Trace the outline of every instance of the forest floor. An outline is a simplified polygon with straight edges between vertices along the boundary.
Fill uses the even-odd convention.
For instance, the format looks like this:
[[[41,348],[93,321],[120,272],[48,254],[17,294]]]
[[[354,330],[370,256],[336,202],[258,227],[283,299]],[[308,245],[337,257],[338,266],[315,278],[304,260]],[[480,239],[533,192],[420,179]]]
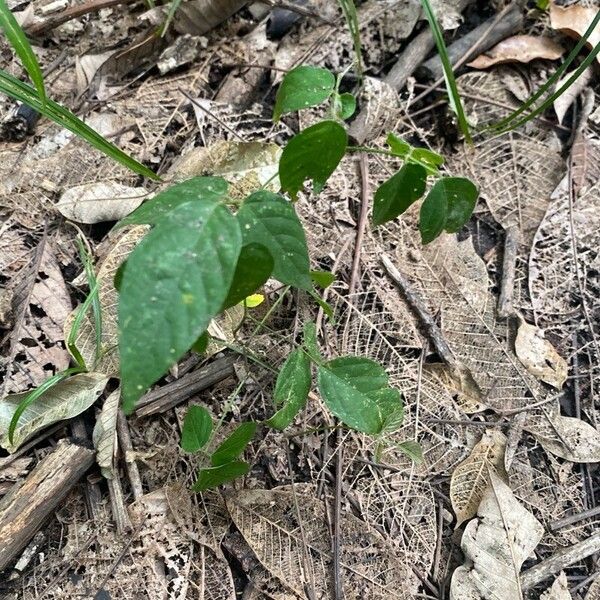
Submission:
[[[145,396],[133,415],[105,424],[118,433],[100,465],[94,459],[92,430],[118,383],[87,379],[81,394],[38,403],[13,446],[6,435],[17,394],[36,387],[71,363],[66,341],[74,311],[89,293],[77,240],[82,235],[114,298],[112,276],[140,237],[140,230],[113,231],[112,225],[161,185],[143,180],[44,118],[37,121],[0,96],[0,341],[2,345],[0,412],[0,539],[21,540],[0,575],[0,598],[5,599],[334,599],[600,600],[600,346],[600,105],[597,99],[598,65],[594,63],[564,96],[538,118],[499,136],[482,131],[514,110],[548,79],[589,25],[599,3],[582,0],[551,3],[552,18],[534,4],[445,0],[434,2],[457,68],[459,89],[475,132],[473,145],[464,142],[448,103],[434,45],[417,0],[366,0],[357,4],[366,78],[359,95],[359,114],[349,129],[358,142],[384,148],[387,131],[444,155],[448,173],[470,177],[482,192],[473,217],[464,230],[422,247],[413,209],[394,222],[374,230],[365,219],[372,194],[395,162],[377,158],[346,158],[319,196],[302,193],[296,207],[306,228],[313,268],[333,271],[337,280],[323,293],[335,316],[329,319],[310,297],[266,284],[264,304],[250,312],[241,328],[220,322],[224,344],[210,348],[209,357],[190,354]],[[298,1],[302,14],[253,3],[211,28],[198,26],[194,11],[207,0],[185,2],[164,39],[148,35],[165,18],[165,10],[134,2],[12,0],[8,3],[32,38],[52,98],[65,105],[118,146],[168,179],[215,173],[234,177],[206,147],[227,153],[239,142],[282,144],[318,115],[313,109],[273,124],[272,104],[284,71],[300,64],[323,65],[338,74],[353,63],[352,39],[335,0]],[[316,322],[322,351],[328,358],[353,353],[382,362],[406,403],[404,423],[392,441],[416,440],[425,459],[416,465],[393,445],[380,452],[370,437],[337,427],[316,393],[288,432],[261,428],[244,456],[253,467],[247,476],[214,492],[191,494],[198,461],[180,449],[180,430],[189,404],[202,404],[229,430],[242,420],[262,421],[273,414],[272,392],[278,368],[310,318]],[[0,38],[0,67],[21,78],[24,74],[4,39]],[[260,173],[277,163],[264,151],[255,163],[229,169]],[[489,46],[516,35],[509,43],[469,66]],[[348,91],[359,91],[353,72],[343,82]],[[115,304],[102,307],[115,327]],[[382,265],[385,254],[401,275]],[[10,550],[0,542],[0,565]],[[482,26],[474,41],[464,35]]]

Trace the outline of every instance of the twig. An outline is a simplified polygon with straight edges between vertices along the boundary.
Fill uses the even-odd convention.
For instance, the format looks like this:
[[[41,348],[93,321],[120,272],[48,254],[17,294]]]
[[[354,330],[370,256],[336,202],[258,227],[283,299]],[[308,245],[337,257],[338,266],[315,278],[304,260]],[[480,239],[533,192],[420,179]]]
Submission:
[[[505,238],[501,285],[500,293],[498,303],[498,315],[504,319],[515,314],[513,304],[515,275],[520,233],[518,227],[514,225],[506,229]]]
[[[337,441],[335,481],[334,516],[333,555],[334,583],[334,596],[335,600],[344,600],[343,586],[342,585],[340,564],[341,560],[341,503],[342,489],[343,467],[343,447],[342,432],[338,429],[337,436]]]
[[[577,523],[581,521],[595,516],[600,515],[600,506],[596,506],[596,507],[576,513],[572,515],[550,522],[548,526],[550,530],[555,531],[567,526]]]
[[[117,421],[117,432],[119,444],[122,450],[134,500],[136,500],[143,495],[143,489],[140,475],[138,467],[133,455],[133,447],[128,424],[125,416],[121,409],[119,411]]]
[[[521,575],[521,586],[524,591],[531,589],[534,586],[571,565],[577,563],[594,554],[600,551],[600,532],[597,533],[586,539],[568,548],[562,549],[554,555],[542,561]]]
[[[116,527],[117,532],[120,536],[133,529],[125,506],[120,476],[117,467],[113,471],[113,478],[107,480],[111,507]]]
[[[443,534],[443,502],[438,499],[438,528],[436,542],[436,547],[434,553],[432,572],[432,580],[437,583],[439,583],[439,564],[441,559],[441,555]],[[441,586],[437,593],[441,594]]]
[[[369,168],[367,156],[361,153],[359,161],[361,178],[360,214],[357,226],[352,267],[348,291],[350,297],[353,293],[360,273],[360,263],[361,253],[368,214],[369,202]]]

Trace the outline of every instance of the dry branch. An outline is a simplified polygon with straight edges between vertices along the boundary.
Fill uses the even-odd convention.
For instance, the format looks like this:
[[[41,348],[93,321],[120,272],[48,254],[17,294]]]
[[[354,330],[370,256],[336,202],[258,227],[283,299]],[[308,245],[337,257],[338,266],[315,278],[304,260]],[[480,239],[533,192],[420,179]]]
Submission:
[[[66,440],[61,440],[53,452],[42,460],[26,479],[22,485],[8,493],[0,503],[0,571],[4,570],[25,546],[74,485],[94,463],[94,451]]]

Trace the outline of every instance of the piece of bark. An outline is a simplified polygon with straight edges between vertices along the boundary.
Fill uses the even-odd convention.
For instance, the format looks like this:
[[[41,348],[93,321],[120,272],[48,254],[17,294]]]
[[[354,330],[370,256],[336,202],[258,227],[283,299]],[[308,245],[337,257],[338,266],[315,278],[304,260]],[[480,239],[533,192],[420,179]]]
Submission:
[[[237,356],[228,356],[216,360],[203,367],[192,372],[174,381],[144,395],[138,402],[135,415],[139,417],[147,416],[168,410],[199,392],[225,379],[234,373],[233,366]]]
[[[45,457],[29,475],[21,485],[11,490],[0,502],[0,572],[7,568],[17,555],[26,545],[71,489],[94,463],[94,451],[66,440],[61,440],[52,453]]]
[[[448,54],[452,64],[460,60],[464,63],[488,50],[504,39],[515,34],[522,28],[524,21],[522,10],[515,6],[496,22],[496,17],[492,17],[453,43],[448,48]],[[440,57],[436,55],[428,60],[417,70],[417,74],[436,79],[443,77],[443,69]]]

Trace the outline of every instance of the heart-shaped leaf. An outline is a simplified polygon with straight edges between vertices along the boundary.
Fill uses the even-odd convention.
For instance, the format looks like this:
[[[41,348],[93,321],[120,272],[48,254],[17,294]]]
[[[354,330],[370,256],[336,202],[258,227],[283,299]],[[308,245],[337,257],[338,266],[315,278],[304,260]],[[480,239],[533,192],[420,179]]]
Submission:
[[[212,419],[210,414],[204,407],[197,405],[191,405],[188,410],[185,417],[182,429],[181,442],[181,446],[184,451],[191,453],[196,452],[204,447],[209,441],[212,431]]]

